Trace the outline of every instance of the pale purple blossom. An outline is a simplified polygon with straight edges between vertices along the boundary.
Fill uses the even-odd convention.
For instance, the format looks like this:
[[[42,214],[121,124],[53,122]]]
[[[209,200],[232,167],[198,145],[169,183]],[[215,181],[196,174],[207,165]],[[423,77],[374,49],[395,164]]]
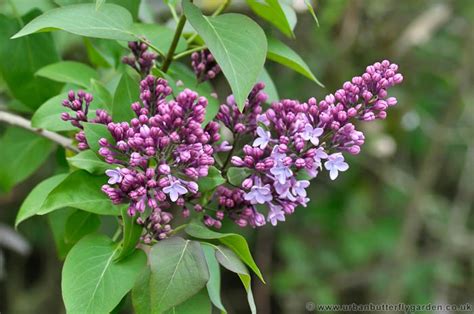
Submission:
[[[123,176],[121,172],[120,173],[120,168],[115,168],[117,169],[109,169],[105,171],[105,173],[108,177],[109,175],[108,184],[116,184],[121,182],[123,178]]]
[[[279,183],[284,184],[287,180],[287,178],[291,177],[293,174],[292,170],[287,166],[286,166],[283,164],[276,165],[276,166],[270,169],[270,171],[275,177]]]
[[[252,146],[256,147],[260,147],[261,149],[265,149],[271,139],[271,134],[269,131],[265,131],[262,127],[257,127],[256,132],[258,136],[254,141]]]
[[[185,195],[188,191],[184,185],[180,182],[181,181],[170,176],[169,178],[170,180],[170,185],[168,186],[163,188],[163,192],[169,195],[172,202],[176,202],[180,195]]]
[[[339,171],[343,172],[347,170],[348,170],[349,166],[344,160],[342,153],[334,153],[330,155],[329,155],[327,160],[324,165],[327,170],[329,171],[331,180],[335,180],[337,178],[338,174]]]
[[[309,187],[310,183],[308,180],[299,180],[294,183],[291,189],[292,192],[294,196],[299,197],[306,197],[307,195],[306,188]]]
[[[270,187],[270,185],[268,184],[261,186],[261,183],[259,179],[256,179],[255,185],[251,188],[250,192],[249,192],[244,195],[244,199],[248,201],[252,204],[263,204],[272,200],[272,195]]]
[[[319,144],[319,137],[323,134],[324,130],[323,128],[313,128],[313,126],[309,123],[305,125],[304,130],[301,134],[301,137],[306,141],[310,140],[312,144],[316,146]]]
[[[270,210],[267,219],[273,226],[276,226],[279,220],[280,221],[285,221],[285,214],[283,210],[282,206],[276,205],[270,203]]]

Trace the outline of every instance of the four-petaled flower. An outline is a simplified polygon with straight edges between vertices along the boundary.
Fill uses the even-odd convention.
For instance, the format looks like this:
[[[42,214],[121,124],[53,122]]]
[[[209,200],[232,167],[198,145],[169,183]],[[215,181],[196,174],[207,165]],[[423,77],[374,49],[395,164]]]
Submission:
[[[254,140],[253,145],[255,147],[259,146],[261,149],[265,149],[267,146],[271,138],[271,134],[269,131],[265,131],[262,127],[257,127],[257,130],[256,130],[258,137]]]
[[[338,174],[339,171],[343,172],[347,170],[348,170],[349,166],[344,160],[342,153],[334,153],[330,155],[329,155],[327,160],[324,165],[326,169],[330,172],[330,176],[331,180],[335,180],[337,178]]]
[[[120,173],[120,168],[115,168],[117,169],[109,169],[105,171],[105,173],[108,177],[109,175],[108,184],[116,184],[121,182],[123,178],[123,176],[121,172]]]
[[[178,180],[170,176],[170,185],[166,187],[163,188],[163,192],[167,194],[169,194],[171,201],[175,202],[179,197],[179,196],[187,193],[188,191],[184,185]]]
[[[322,135],[324,130],[321,128],[313,128],[311,124],[310,125],[309,123],[305,125],[304,130],[301,134],[301,137],[306,141],[310,140],[312,144],[316,146],[319,144],[319,136],[321,136]]]
[[[259,185],[261,184],[259,179],[257,183],[256,181],[254,186],[252,186],[251,191],[245,194],[244,196],[245,200],[250,201],[250,203],[255,204],[263,204],[272,200],[272,195],[269,183],[263,186]]]
[[[280,184],[285,184],[286,180],[293,175],[293,173],[291,169],[283,164],[280,164],[270,169],[270,171],[275,177]]]
[[[322,147],[320,147],[317,149],[316,150],[314,158],[315,164],[317,168],[321,168],[322,166],[321,160],[323,159],[327,159],[328,158],[328,154],[326,153]]]
[[[310,182],[307,180],[301,180],[295,182],[292,187],[291,190],[294,196],[298,197],[303,197],[303,198],[307,196],[307,193],[305,189],[310,185]]]
[[[283,209],[282,211],[282,206],[276,205],[270,203],[270,210],[267,219],[273,226],[276,226],[279,220],[280,221],[285,221],[285,215]]]

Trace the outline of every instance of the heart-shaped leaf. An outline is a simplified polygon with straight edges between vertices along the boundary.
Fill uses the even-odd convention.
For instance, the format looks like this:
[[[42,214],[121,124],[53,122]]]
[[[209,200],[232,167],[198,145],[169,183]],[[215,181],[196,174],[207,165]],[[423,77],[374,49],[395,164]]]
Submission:
[[[300,56],[294,51],[289,47],[280,41],[274,38],[268,38],[268,53],[267,57],[271,60],[277,62],[290,68],[306,77],[315,82],[322,87],[324,86],[314,75],[308,66]]]
[[[33,216],[38,214],[48,194],[61,182],[67,177],[67,174],[60,174],[49,178],[43,181],[36,186],[28,195],[23,202],[18,212],[15,222],[15,227],[25,220]]]
[[[193,237],[201,239],[216,239],[230,248],[249,266],[260,279],[264,282],[263,276],[254,261],[249,249],[247,242],[244,237],[238,234],[230,233],[225,234],[216,232],[209,229],[202,224],[195,222],[191,222],[185,229],[186,233]]]
[[[159,242],[152,247],[149,257],[150,261],[151,273],[149,284],[152,310],[161,313],[183,302],[200,291],[206,284],[209,278],[209,273],[203,252],[199,242],[185,240],[179,237],[173,237]]]
[[[71,207],[102,215],[114,215],[118,216],[120,212],[119,208],[113,204],[109,198],[101,191],[101,187],[107,182],[107,176],[94,176],[84,171],[80,170],[72,173],[50,192],[37,214],[45,214],[64,207]]]
[[[62,273],[62,289],[63,299],[68,313],[110,313],[134,285],[137,278],[146,265],[146,256],[143,251],[138,250],[127,258],[119,262],[114,262],[114,258],[118,255],[120,247],[107,237],[102,235],[90,235],[85,237],[75,245],[69,253],[65,261]]]
[[[225,14],[214,17],[203,16],[198,8],[189,2],[189,0],[184,0],[183,5],[184,13],[191,24],[202,38],[220,66],[231,87],[236,102],[241,110],[263,67],[267,50],[266,36],[261,28],[256,23],[246,16],[239,14]]]
[[[139,96],[140,94],[139,85],[137,81],[131,76],[125,72],[120,80],[115,93],[113,101],[112,110],[111,114],[114,121],[129,121],[136,116],[131,107],[132,103],[140,100]]]
[[[104,3],[97,10],[95,4],[89,3],[84,4],[74,4],[50,10],[30,22],[11,38],[17,38],[38,32],[59,29],[82,36],[100,38],[130,41],[137,40],[131,31],[133,21],[130,13],[122,7],[114,4]]]
[[[241,280],[247,293],[247,297],[250,308],[252,313],[256,313],[256,308],[253,295],[251,288],[251,278],[246,267],[234,252],[228,248],[224,246],[218,246],[216,249],[215,255],[217,259],[222,266],[235,273],[237,273]]]
[[[276,0],[266,0],[262,1],[256,0],[247,0],[247,3],[253,11],[261,17],[275,26],[284,34],[289,37],[294,37],[293,29],[295,25],[292,25],[287,17],[280,1]]]
[[[72,157],[66,158],[71,166],[88,171],[89,173],[96,174],[104,174],[106,170],[114,168],[114,166],[105,162],[98,157],[92,150],[85,150]]]
[[[91,85],[91,79],[98,79],[98,73],[92,68],[82,63],[73,61],[63,61],[48,65],[42,68],[36,72],[36,75],[60,82],[76,84],[85,88],[89,88]]]

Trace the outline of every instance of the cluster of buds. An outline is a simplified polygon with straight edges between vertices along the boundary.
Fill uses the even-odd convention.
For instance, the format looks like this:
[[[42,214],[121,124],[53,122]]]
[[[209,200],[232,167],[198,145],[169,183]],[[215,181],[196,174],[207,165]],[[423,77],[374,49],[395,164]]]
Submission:
[[[349,168],[343,153],[358,154],[365,140],[364,134],[356,129],[355,122],[386,118],[386,110],[398,102],[394,97],[388,97],[387,89],[402,82],[403,76],[397,73],[398,66],[386,60],[367,67],[366,72],[343,84],[343,88],[319,101],[314,98],[302,103],[288,99],[275,102],[264,111],[263,106],[267,99],[263,83],[256,84],[250,93],[242,111],[239,110],[232,95],[220,107],[215,119],[204,126],[207,99],[188,89],[173,97],[173,91],[166,80],[149,75],[140,82],[140,101],[130,104],[136,116],[131,121],[113,122],[109,114],[99,109],[93,121],[87,118],[92,96],[82,91],[70,92],[63,105],[75,112],[75,117],[65,112],[61,118],[82,130],[75,136],[81,149],[88,148],[81,122],[91,122],[105,124],[113,140],[99,139],[99,153],[113,169],[106,170],[109,180],[101,189],[114,204],[128,204],[128,211],[146,231],[142,238],[145,243],[166,238],[172,231],[172,223],[177,211],[186,219],[190,216],[190,208],[199,213],[207,227],[220,228],[225,216],[240,226],[260,227],[269,222],[275,226],[295,211],[296,206],[306,206],[309,200],[306,189],[311,185],[308,180],[316,177],[323,169],[327,170],[332,181]],[[243,180],[240,187],[225,185],[217,187],[213,195],[200,195],[198,179],[208,175],[209,167],[215,164],[214,155],[220,152],[229,152],[221,170],[225,176],[229,164],[250,174]],[[226,140],[219,144],[219,122],[227,127],[234,135],[232,147]],[[146,53],[146,44],[129,43],[135,58]],[[213,61],[208,52],[202,52],[198,57],[192,56],[195,68],[204,60]],[[204,196],[219,205],[216,210],[200,205]],[[142,71],[148,63],[138,62],[137,70]]]
[[[191,64],[197,78],[201,82],[213,79],[219,74],[221,70],[220,66],[219,66],[211,53],[207,48],[199,52],[194,52],[191,56]]]
[[[173,218],[172,209],[176,207],[184,208],[186,204],[200,196],[197,180],[201,177],[207,176],[209,167],[214,164],[212,144],[219,140],[219,127],[217,122],[210,122],[203,128],[207,103],[207,99],[200,97],[193,91],[186,89],[171,100],[172,90],[165,79],[148,76],[139,83],[141,88],[140,101],[130,105],[137,116],[130,121],[115,123],[108,119],[107,128],[112,136],[113,142],[104,138],[99,139],[100,148],[99,153],[107,163],[113,164],[115,168],[105,171],[109,178],[108,183],[101,188],[114,204],[129,203],[128,212],[130,216],[135,216],[147,231],[143,238],[146,243],[154,239],[164,239],[172,230],[170,223]]]
[[[226,103],[221,105],[215,118],[222,123],[235,134],[254,133],[257,127],[257,118],[262,112],[262,106],[269,97],[263,92],[265,86],[264,83],[257,83],[253,88],[244,104],[244,110],[240,111],[236,103],[233,95],[227,96]]]
[[[133,54],[130,56],[126,56],[122,58],[122,62],[129,65],[139,73],[143,77],[147,76],[150,72],[152,68],[157,57],[155,53],[148,51],[148,45],[143,42],[138,41],[136,42],[129,42],[128,46]]]
[[[92,95],[81,90],[77,91],[77,96],[74,91],[70,90],[68,94],[68,98],[62,101],[62,105],[67,108],[71,109],[74,114],[74,116],[67,112],[63,112],[61,115],[61,119],[64,121],[69,121],[74,126],[81,130],[77,133],[76,132],[75,138],[78,143],[77,145],[80,150],[84,150],[89,148],[83,129],[81,122],[90,122],[94,123],[107,124],[111,122],[112,120],[111,116],[105,111],[100,109],[96,109],[96,117],[90,121],[88,118],[89,109],[90,105],[93,100],[93,96]]]
[[[272,104],[268,110],[254,118],[249,124],[259,124],[254,132],[255,139],[251,145],[243,145],[243,155],[229,156],[234,166],[244,168],[251,171],[251,175],[242,182],[241,188],[221,189],[216,192],[221,206],[232,220],[241,226],[260,226],[264,224],[263,214],[257,211],[257,205],[265,205],[268,210],[267,219],[272,225],[285,220],[285,215],[292,214],[298,205],[306,206],[308,199],[306,189],[310,183],[300,177],[315,178],[324,167],[332,180],[336,179],[339,173],[347,170],[349,166],[345,161],[342,153],[358,154],[364,141],[364,134],[356,129],[353,123],[357,120],[368,121],[385,118],[387,108],[396,104],[396,99],[392,97],[387,98],[387,89],[402,82],[403,76],[397,73],[398,66],[385,60],[368,67],[364,74],[353,78],[351,82],[344,83],[343,88],[328,96],[318,103],[314,97],[303,103],[293,100],[284,100]],[[232,114],[222,106],[218,117],[228,128],[233,126],[228,122],[233,120]],[[235,127],[231,130],[238,133]]]

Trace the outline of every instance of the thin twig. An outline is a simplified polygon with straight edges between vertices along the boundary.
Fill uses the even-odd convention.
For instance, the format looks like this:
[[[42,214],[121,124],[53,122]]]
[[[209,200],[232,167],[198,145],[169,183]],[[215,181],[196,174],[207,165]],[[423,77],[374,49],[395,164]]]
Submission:
[[[9,124],[20,127],[35,133],[52,141],[62,146],[63,147],[72,151],[79,152],[77,148],[72,145],[72,140],[57,133],[45,130],[39,128],[35,128],[31,126],[31,121],[24,118],[18,115],[3,111],[0,111],[0,120]]]
[[[175,32],[174,37],[165,59],[163,62],[161,70],[166,73],[173,59],[174,54],[180,38],[186,21],[186,16],[183,14],[180,18]]]
[[[204,45],[205,46],[201,46],[190,49],[183,52],[175,55],[173,59],[174,60],[176,60],[193,53],[194,52],[200,51],[205,49],[208,47]]]

